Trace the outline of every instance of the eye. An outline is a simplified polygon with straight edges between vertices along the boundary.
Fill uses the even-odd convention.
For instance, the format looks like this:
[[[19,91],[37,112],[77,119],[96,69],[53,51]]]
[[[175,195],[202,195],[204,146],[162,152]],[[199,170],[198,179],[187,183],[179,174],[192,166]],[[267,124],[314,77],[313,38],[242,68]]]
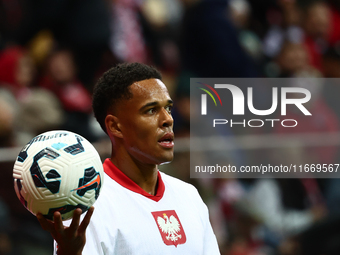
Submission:
[[[171,105],[169,105],[165,107],[166,111],[170,114],[171,114],[173,106]]]
[[[155,108],[151,108],[147,110],[146,113],[146,114],[150,114],[151,115],[155,113],[156,111],[156,109]]]

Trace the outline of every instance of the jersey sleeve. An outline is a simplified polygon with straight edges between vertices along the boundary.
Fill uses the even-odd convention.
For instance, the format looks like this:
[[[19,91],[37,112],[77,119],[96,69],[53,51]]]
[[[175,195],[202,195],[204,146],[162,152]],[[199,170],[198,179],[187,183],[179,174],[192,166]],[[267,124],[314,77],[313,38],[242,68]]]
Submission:
[[[92,254],[105,255],[110,253],[105,252],[105,248],[103,244],[99,239],[100,233],[99,235],[98,230],[93,223],[90,222],[86,232],[86,244],[83,250],[82,255],[94,255]]]
[[[196,188],[194,188],[195,192],[194,196],[196,197],[198,206],[199,206],[198,210],[202,213],[201,214],[202,223],[204,227],[204,232],[205,234],[204,239],[203,254],[206,255],[220,255],[220,252],[216,237],[214,233],[210,222],[208,209],[206,205],[203,201],[198,192]]]
[[[220,253],[216,237],[214,233],[211,225],[209,220],[209,216],[207,216],[206,219],[205,232],[205,236],[204,240],[205,240],[204,246],[204,250],[203,254],[205,255],[220,254]]]

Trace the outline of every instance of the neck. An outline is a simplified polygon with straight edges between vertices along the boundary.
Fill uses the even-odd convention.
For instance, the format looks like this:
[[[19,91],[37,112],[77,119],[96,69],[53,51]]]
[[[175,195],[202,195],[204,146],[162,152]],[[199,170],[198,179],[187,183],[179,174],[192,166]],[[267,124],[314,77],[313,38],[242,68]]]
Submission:
[[[158,170],[157,165],[149,164],[144,164],[135,160],[128,155],[124,155],[118,156],[117,153],[112,153],[111,160],[113,163],[115,165],[128,177],[139,186],[146,192],[150,194],[155,195],[156,191],[157,181],[157,174]],[[111,151],[115,151],[114,149]]]

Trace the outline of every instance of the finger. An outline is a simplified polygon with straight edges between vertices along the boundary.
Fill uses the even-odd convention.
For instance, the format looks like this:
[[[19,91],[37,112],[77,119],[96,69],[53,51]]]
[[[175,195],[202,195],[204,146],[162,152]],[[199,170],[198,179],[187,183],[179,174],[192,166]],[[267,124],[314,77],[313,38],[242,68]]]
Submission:
[[[64,226],[62,222],[62,217],[59,211],[55,211],[53,217],[54,215],[54,225],[55,229],[58,233],[62,233],[64,230]]]
[[[78,233],[85,233],[86,229],[90,222],[90,220],[92,216],[94,211],[94,207],[92,205],[87,212],[80,226],[79,225]]]
[[[39,222],[42,228],[47,231],[50,231],[51,227],[51,225],[49,221],[47,221],[47,219],[41,214],[43,213],[37,213],[36,215],[37,219]]]
[[[78,209],[74,210],[73,217],[72,221],[70,225],[70,232],[73,234],[75,234],[78,228],[80,221],[80,215],[82,214],[82,210],[80,208],[76,208]]]
[[[56,235],[56,231],[54,226],[54,222],[51,221],[47,219],[40,213],[39,213],[36,215],[39,222],[42,228],[50,233],[53,237],[53,239]]]

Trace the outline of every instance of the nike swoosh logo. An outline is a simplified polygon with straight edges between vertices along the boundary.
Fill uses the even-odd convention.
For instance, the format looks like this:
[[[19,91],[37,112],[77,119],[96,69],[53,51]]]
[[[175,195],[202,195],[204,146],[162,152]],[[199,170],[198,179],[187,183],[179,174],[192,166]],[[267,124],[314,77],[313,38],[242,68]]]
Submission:
[[[82,186],[72,190],[73,191],[75,191],[83,189],[88,187],[94,184],[95,183],[97,183],[97,186],[99,186],[101,181],[100,176],[99,174],[98,174],[95,179],[88,183]]]

